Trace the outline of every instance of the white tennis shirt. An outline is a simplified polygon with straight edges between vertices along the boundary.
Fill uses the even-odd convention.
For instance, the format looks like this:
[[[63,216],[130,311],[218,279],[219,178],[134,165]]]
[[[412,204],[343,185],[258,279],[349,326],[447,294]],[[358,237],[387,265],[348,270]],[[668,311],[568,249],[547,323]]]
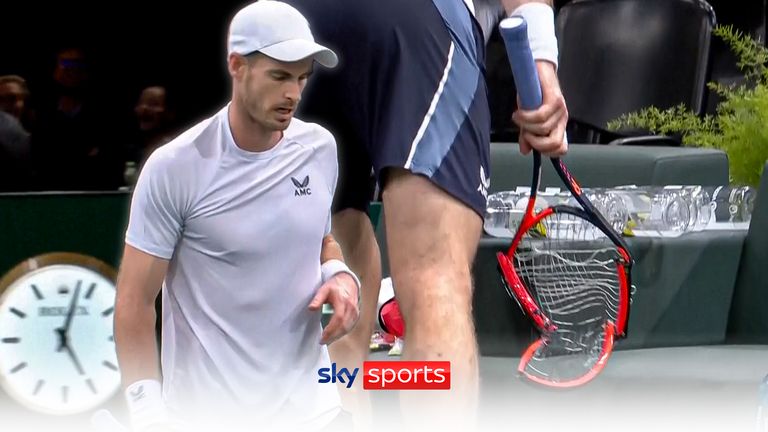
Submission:
[[[290,423],[291,427],[324,425],[337,414],[341,406],[335,384],[318,384],[318,368],[331,366],[326,346],[320,344],[321,329],[320,314],[306,309],[321,283],[320,256],[322,239],[330,230],[331,205],[338,172],[334,137],[321,126],[293,119],[280,142],[267,152],[248,152],[236,146],[229,127],[228,106],[155,151],[143,167],[133,195],[126,241],[128,245],[171,262],[163,285],[162,348],[163,395],[170,409],[186,420],[210,423],[233,431],[230,421],[244,422],[252,430],[257,425]]]

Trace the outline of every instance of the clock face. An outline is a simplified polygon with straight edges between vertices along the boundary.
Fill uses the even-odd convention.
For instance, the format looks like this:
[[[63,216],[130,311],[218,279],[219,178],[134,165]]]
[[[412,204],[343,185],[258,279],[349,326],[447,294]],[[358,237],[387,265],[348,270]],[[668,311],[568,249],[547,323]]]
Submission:
[[[54,264],[33,270],[14,280],[6,289],[0,301],[0,383],[8,394],[27,408],[45,413],[62,415],[80,413],[96,408],[111,398],[119,388],[120,381],[113,335],[113,322],[115,295],[115,285],[110,279],[89,268],[71,264]]]

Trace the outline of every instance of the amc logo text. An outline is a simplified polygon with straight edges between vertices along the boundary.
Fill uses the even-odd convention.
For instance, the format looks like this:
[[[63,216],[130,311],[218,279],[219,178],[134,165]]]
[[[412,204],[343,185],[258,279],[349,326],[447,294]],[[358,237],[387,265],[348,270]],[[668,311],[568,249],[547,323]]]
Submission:
[[[367,390],[446,390],[450,389],[450,362],[446,361],[368,361],[363,363],[363,388]],[[358,367],[352,370],[345,368],[340,368],[334,363],[331,368],[322,368],[318,370],[318,383],[344,383],[348,389],[352,386],[359,371]]]

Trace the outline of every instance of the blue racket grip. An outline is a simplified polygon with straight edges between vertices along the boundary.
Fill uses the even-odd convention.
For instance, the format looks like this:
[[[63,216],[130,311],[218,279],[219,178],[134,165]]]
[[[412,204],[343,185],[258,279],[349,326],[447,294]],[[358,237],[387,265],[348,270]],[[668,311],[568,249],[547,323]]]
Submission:
[[[542,92],[537,70],[531,51],[528,38],[526,21],[521,16],[513,16],[503,20],[499,25],[500,33],[504,42],[520,101],[521,108],[525,110],[534,110],[540,107],[542,103]]]

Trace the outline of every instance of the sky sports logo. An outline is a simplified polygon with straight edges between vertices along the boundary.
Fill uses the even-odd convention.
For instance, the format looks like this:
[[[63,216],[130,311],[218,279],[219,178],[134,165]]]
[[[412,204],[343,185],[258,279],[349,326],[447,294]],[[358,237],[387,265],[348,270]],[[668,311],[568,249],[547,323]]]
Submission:
[[[450,361],[366,361],[363,365],[363,388],[367,390],[446,390],[450,389]],[[359,373],[359,368],[349,369],[343,367],[339,368],[335,362],[328,368],[322,368],[318,370],[318,383],[343,383],[347,388],[351,388]]]

